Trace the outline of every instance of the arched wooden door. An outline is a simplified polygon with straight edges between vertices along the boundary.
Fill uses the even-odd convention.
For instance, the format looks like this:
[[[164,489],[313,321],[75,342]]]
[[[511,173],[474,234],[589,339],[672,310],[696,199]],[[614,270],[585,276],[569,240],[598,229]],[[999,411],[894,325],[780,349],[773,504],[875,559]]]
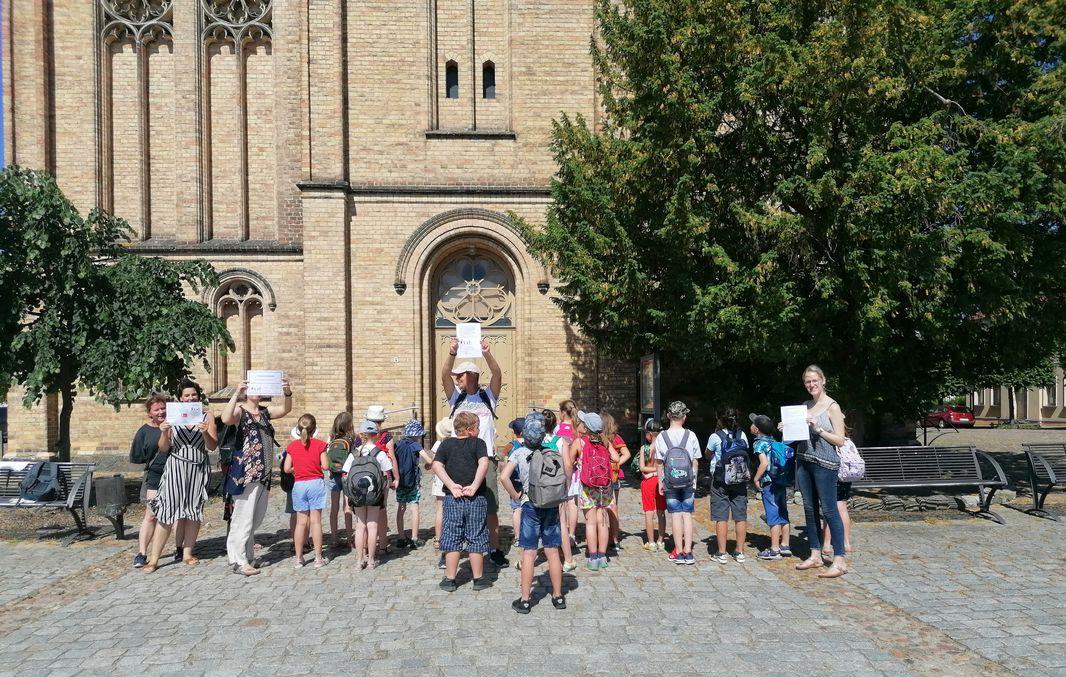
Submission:
[[[483,252],[474,250],[452,257],[439,266],[431,287],[434,296],[432,305],[434,334],[434,391],[436,395],[435,421],[448,417],[450,409],[440,383],[440,373],[457,323],[478,322],[482,325],[482,334],[503,371],[503,384],[497,408],[496,441],[497,449],[510,441],[507,423],[515,417],[516,407],[514,392],[516,342],[514,277],[507,266],[495,258]],[[483,369],[482,385],[487,386],[490,378],[484,359],[474,361]]]

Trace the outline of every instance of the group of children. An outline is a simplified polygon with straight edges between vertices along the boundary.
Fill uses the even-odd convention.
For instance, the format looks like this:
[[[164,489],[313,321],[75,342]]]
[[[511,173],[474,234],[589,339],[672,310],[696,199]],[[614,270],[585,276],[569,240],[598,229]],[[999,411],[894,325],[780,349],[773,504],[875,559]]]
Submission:
[[[666,410],[667,429],[650,419],[643,428],[644,443],[633,459],[611,415],[578,411],[572,401],[561,402],[559,418],[551,409],[536,411],[509,423],[514,438],[498,478],[509,499],[516,544],[520,551],[521,597],[512,604],[517,613],[529,613],[534,562],[541,547],[547,560],[554,607],[565,608],[561,574],[576,568],[576,511],[583,511],[586,525],[586,567],[593,572],[606,567],[619,546],[618,497],[626,463],[639,475],[642,508],[645,516],[646,552],[666,551],[666,514],[670,516],[673,545],[667,557],[676,564],[693,565],[693,512],[699,462],[706,457],[711,478],[710,500],[718,547],[713,559],[720,563],[745,561],[747,484],[753,483],[760,491],[771,533],[771,546],[757,555],[764,560],[790,556],[787,492],[793,482],[794,462],[790,448],[774,439],[775,425],[768,416],[751,414],[747,433],[739,428],[736,411],[727,410],[702,451],[695,433],[684,426],[689,410],[682,402],[672,402]],[[309,538],[313,544],[316,567],[323,566],[321,516],[328,492],[332,499],[330,525],[336,546],[339,505],[342,498],[349,546],[356,552],[356,568],[375,568],[387,529],[385,508],[389,489],[396,492],[398,546],[414,548],[425,544],[418,536],[422,470],[432,471],[435,509],[434,541],[441,553],[438,566],[446,571],[439,587],[450,592],[457,589],[456,575],[462,552],[468,552],[474,591],[491,586],[484,574],[484,558],[490,551],[488,485],[491,457],[485,441],[479,435],[480,417],[464,410],[436,425],[437,441],[428,453],[423,447],[424,427],[414,418],[406,424],[398,440],[381,428],[385,412],[374,406],[356,429],[352,415],[344,411],[334,419],[328,443],[315,438],[315,418],[307,413],[299,418],[294,441],[286,448],[283,471],[293,476],[287,488],[296,555],[294,566],[303,567],[303,549]],[[737,548],[727,553],[728,521],[734,521]],[[410,531],[404,528],[408,512],[412,519]],[[360,472],[357,482],[348,476]]]

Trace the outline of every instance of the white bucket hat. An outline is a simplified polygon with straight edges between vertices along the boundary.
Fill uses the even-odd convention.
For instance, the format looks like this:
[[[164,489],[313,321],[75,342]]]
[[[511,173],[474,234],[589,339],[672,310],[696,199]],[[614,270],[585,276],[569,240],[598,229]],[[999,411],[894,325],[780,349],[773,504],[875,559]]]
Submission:
[[[366,411],[365,418],[368,420],[376,422],[383,422],[386,418],[384,406],[376,405],[370,405]]]

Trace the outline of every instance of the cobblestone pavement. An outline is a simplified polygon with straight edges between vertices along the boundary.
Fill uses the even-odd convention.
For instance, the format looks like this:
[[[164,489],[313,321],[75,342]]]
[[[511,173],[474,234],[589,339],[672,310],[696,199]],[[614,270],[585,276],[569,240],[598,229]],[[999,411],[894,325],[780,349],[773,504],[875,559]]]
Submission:
[[[698,566],[669,565],[663,554],[644,552],[634,535],[607,570],[595,573],[580,569],[565,577],[569,609],[557,612],[546,598],[546,576],[539,577],[532,614],[519,617],[509,607],[517,592],[517,571],[511,567],[491,574],[495,587],[475,594],[466,573],[456,593],[441,592],[433,548],[395,554],[374,571],[355,572],[352,556],[344,552],[322,570],[293,569],[282,493],[274,490],[262,542],[263,574],[246,579],[228,572],[219,530],[207,533],[198,552],[206,559],[200,566],[167,565],[151,576],[134,570],[120,572],[80,597],[62,600],[0,636],[0,674],[158,674],[179,669],[188,674],[335,674],[387,669],[434,675],[516,672],[531,675],[629,672],[638,674],[706,673],[718,666],[733,671],[794,675],[803,665],[828,674],[1061,673],[1063,661],[1063,586],[1056,582],[1064,561],[1054,546],[1066,526],[1014,513],[1005,527],[976,520],[959,520],[857,524],[855,540],[861,551],[845,578],[826,582],[792,569],[793,562],[713,564],[706,544],[697,549]],[[636,532],[642,527],[637,491],[624,489],[622,530]],[[707,537],[706,500],[701,500],[697,539]],[[431,520],[431,503],[423,503],[423,536]],[[752,527],[762,508],[751,501]]]
[[[53,582],[63,579],[130,547],[127,543],[113,541],[106,543],[78,543],[65,547],[57,543],[11,542],[0,542],[0,607],[27,597]]]

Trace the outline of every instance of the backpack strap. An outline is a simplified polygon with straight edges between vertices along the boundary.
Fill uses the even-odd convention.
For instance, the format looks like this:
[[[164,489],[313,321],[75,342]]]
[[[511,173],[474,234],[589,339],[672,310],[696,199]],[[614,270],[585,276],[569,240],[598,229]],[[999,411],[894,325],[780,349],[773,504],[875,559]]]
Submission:
[[[687,442],[691,434],[691,433],[688,429],[684,429],[684,434],[680,442],[680,448],[687,450]]]

